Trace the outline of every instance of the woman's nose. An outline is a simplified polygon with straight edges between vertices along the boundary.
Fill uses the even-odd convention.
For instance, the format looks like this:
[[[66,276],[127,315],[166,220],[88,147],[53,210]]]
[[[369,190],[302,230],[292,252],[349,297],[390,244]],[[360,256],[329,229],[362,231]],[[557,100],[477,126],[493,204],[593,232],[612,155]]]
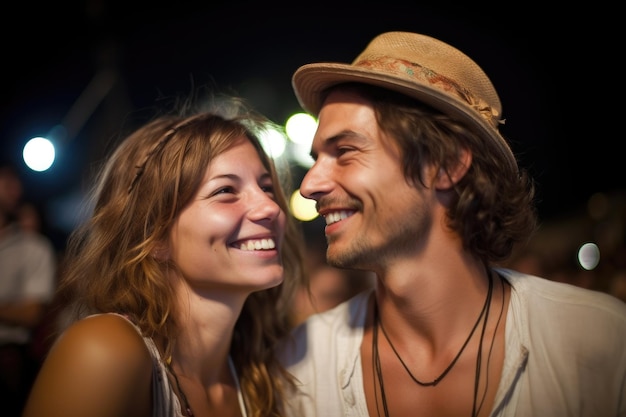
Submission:
[[[266,219],[273,220],[277,218],[282,211],[280,207],[276,201],[269,195],[260,189],[259,192],[254,199],[253,206],[249,212],[250,214],[250,218],[254,220],[261,220]]]

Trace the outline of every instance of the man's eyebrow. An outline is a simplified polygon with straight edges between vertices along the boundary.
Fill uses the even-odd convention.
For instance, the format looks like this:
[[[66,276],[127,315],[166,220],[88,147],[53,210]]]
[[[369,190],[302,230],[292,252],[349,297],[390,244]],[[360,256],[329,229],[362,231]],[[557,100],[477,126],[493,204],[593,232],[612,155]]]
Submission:
[[[325,139],[323,142],[324,147],[330,146],[334,146],[337,142],[343,139],[348,138],[363,141],[367,139],[364,136],[352,130],[344,130],[336,134]],[[318,157],[318,152],[316,152],[312,147],[310,155],[314,160]]]

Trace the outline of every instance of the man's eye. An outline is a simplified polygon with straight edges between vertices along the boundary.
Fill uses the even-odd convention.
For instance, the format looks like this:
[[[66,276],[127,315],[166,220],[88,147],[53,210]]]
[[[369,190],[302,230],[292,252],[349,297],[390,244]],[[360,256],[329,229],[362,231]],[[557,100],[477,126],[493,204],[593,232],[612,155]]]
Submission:
[[[337,154],[339,155],[343,155],[349,152],[354,150],[354,148],[348,147],[340,147],[338,148],[337,149]]]

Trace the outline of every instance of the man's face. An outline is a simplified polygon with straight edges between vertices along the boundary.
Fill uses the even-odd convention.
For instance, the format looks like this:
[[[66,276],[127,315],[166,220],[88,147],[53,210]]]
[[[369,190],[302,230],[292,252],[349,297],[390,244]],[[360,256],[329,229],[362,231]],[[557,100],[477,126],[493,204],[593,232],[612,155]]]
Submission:
[[[315,162],[303,179],[300,190],[304,198],[316,199],[318,211],[326,220],[325,233],[328,241],[327,260],[332,265],[357,269],[377,270],[398,257],[414,253],[419,247],[418,240],[427,233],[430,226],[429,190],[411,185],[404,176],[399,148],[392,139],[380,130],[372,105],[356,93],[347,91],[335,91],[328,96],[319,114],[319,121],[311,152]]]

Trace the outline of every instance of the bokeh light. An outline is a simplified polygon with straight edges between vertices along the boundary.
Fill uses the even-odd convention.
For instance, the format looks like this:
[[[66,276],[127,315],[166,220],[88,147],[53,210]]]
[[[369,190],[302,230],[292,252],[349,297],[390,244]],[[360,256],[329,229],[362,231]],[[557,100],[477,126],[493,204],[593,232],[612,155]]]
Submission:
[[[578,252],[578,261],[582,268],[586,270],[594,270],[599,263],[600,259],[600,253],[599,249],[597,245],[593,243],[584,243],[580,248]]]
[[[303,221],[310,221],[315,219],[319,215],[315,207],[316,201],[311,199],[307,199],[303,197],[298,189],[292,193],[290,200],[290,206],[292,213],[298,220]]]
[[[42,137],[36,137],[29,140],[23,149],[23,159],[26,165],[31,169],[39,172],[44,171],[51,167],[55,159],[55,148],[51,141]]]

